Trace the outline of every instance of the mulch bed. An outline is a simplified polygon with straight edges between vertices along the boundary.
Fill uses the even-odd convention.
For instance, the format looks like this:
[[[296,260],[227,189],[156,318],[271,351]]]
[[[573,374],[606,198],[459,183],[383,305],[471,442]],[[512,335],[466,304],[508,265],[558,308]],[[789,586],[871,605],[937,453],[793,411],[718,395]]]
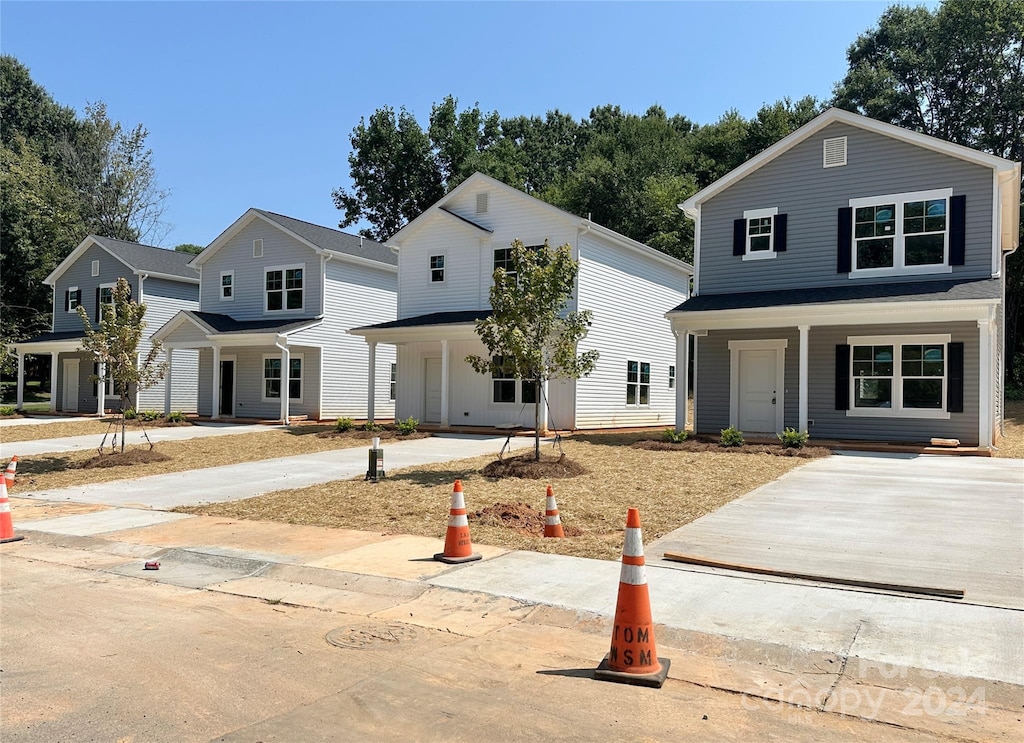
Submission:
[[[347,431],[340,431],[334,430],[324,431],[316,434],[318,438],[326,438],[330,439],[337,438],[363,440],[370,441],[375,437],[379,437],[382,441],[391,440],[412,440],[426,438],[431,435],[426,432],[416,432],[408,434],[402,434],[395,430],[387,429],[373,432],[360,429],[354,429]]]
[[[535,461],[533,453],[528,453],[493,461],[484,467],[480,474],[489,478],[560,479],[576,477],[586,473],[586,469],[574,461],[567,458],[562,454],[556,458],[541,456],[541,461]]]
[[[172,458],[153,449],[135,448],[111,454],[102,454],[79,463],[77,467],[81,469],[107,468],[111,467],[128,466],[157,462],[168,461]]]
[[[830,456],[833,452],[825,447],[807,446],[800,448],[788,448],[778,444],[751,443],[736,447],[725,447],[714,441],[697,438],[691,438],[679,443],[672,443],[660,440],[643,440],[632,444],[632,448],[654,451],[713,452],[724,453],[747,454],[764,454],[783,457],[814,458]]]
[[[521,502],[517,503],[496,503],[492,506],[486,507],[470,515],[469,520],[482,526],[505,527],[525,536],[543,537],[545,524],[545,513],[534,509],[528,504]],[[584,532],[578,527],[563,525],[563,531],[567,537],[581,536]]]

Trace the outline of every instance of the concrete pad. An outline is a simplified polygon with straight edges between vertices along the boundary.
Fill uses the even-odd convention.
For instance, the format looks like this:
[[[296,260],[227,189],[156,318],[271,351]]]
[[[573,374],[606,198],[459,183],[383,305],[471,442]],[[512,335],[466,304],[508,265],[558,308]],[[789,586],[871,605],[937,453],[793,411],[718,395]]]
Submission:
[[[172,521],[136,530],[122,531],[112,535],[111,539],[127,542],[139,541],[167,547],[189,547],[206,553],[249,558],[279,563],[301,564],[345,550],[376,542],[384,538],[376,533],[323,527],[305,526],[270,522],[242,521],[222,517],[196,516],[186,522]]]
[[[206,586],[207,590],[261,599],[269,602],[308,607],[366,617],[372,614],[392,607],[408,600],[402,597],[390,597],[374,594],[342,590],[315,585],[287,582],[264,577],[238,579],[223,583]]]
[[[86,569],[97,570],[127,563],[125,556],[111,555],[88,550],[54,546],[45,544],[39,544],[27,539],[13,545],[8,554],[6,546],[4,553],[22,558]]]
[[[10,498],[12,517],[16,525],[22,522],[31,522],[54,518],[61,516],[74,515],[106,510],[106,506],[94,504],[74,503],[62,503],[35,501],[30,499]]]
[[[41,425],[53,423],[68,423],[96,421],[96,417],[86,417],[51,415],[32,415],[31,417],[21,418],[0,418],[0,429],[10,427]]]
[[[248,425],[213,423],[204,423],[188,426],[176,426],[147,428],[146,432],[150,441],[154,443],[165,441],[177,441],[216,436],[250,433],[272,430],[282,426]],[[96,449],[103,439],[102,433],[86,435],[5,443],[0,442],[0,451],[5,456],[16,454],[21,457],[28,457],[48,453]],[[146,439],[138,429],[128,429],[126,433],[126,445],[138,445],[146,443]],[[72,419],[60,419],[66,421]]]
[[[176,549],[155,556],[160,565],[159,570],[145,570],[143,560],[107,569],[105,572],[189,588],[203,588],[237,579],[256,575],[266,570],[267,564],[256,561],[212,555]]]
[[[374,619],[398,621],[467,636],[476,637],[512,623],[518,622],[528,614],[532,607],[513,601],[485,594],[466,594],[453,595],[449,592],[434,589],[428,591],[418,598],[372,614]]]
[[[387,538],[381,541],[356,548],[307,563],[310,566],[410,580],[418,580],[451,570],[453,566],[431,559],[434,554],[443,551],[444,541],[416,536],[403,535]],[[474,551],[483,555],[484,559],[494,558],[507,552],[502,548],[479,545],[474,545]]]
[[[113,508],[88,513],[41,520],[32,522],[31,530],[62,534],[86,536],[130,529],[171,521],[176,521],[194,518],[189,515],[120,508]]]

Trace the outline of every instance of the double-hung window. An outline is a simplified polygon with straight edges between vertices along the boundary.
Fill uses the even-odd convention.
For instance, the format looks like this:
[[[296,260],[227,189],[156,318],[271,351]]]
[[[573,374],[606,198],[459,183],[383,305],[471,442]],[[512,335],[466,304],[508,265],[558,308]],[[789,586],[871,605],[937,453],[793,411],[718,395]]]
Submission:
[[[849,203],[852,210],[852,274],[932,273],[949,271],[950,225],[950,204],[952,189],[934,190],[865,198],[851,199]]]
[[[676,368],[673,364],[668,367],[668,389],[674,389],[676,385]]]
[[[851,373],[850,415],[912,417],[949,417],[946,409],[948,369],[947,348],[950,339],[949,335],[921,335],[915,336],[849,337]]]
[[[290,266],[272,267],[265,269],[265,311],[269,312],[290,311],[302,311],[304,307],[304,264]]]
[[[396,363],[395,363],[390,363],[390,375],[389,398],[390,401],[394,401],[396,398],[397,365]]]
[[[498,248],[494,250],[493,270],[500,268],[504,269],[507,274],[511,276],[516,275],[513,269],[512,250],[509,246],[508,248]]]
[[[81,289],[78,287],[70,287],[67,293],[67,298],[65,310],[70,313],[74,313],[77,311],[77,307],[81,304]]]
[[[626,404],[630,406],[645,406],[649,404],[650,386],[650,362],[627,360],[627,367]]]
[[[280,399],[282,386],[287,386],[289,400],[302,402],[302,374],[303,356],[299,354],[291,354],[289,358],[287,380],[282,374],[282,358],[277,355],[264,355],[263,360],[263,379],[262,400],[266,402]]]
[[[234,295],[233,291],[234,287],[234,270],[229,270],[220,272],[220,301],[233,301]]]
[[[775,223],[778,212],[777,208],[762,209],[745,211],[743,216],[745,223],[744,260],[772,258],[776,255],[774,248],[775,236]]]
[[[114,300],[113,291],[116,284],[104,284],[99,286],[98,293],[97,320],[101,322],[104,318],[104,306],[114,307]]]
[[[429,257],[430,279],[431,283],[437,283],[444,282],[445,278],[445,255],[433,255]]]

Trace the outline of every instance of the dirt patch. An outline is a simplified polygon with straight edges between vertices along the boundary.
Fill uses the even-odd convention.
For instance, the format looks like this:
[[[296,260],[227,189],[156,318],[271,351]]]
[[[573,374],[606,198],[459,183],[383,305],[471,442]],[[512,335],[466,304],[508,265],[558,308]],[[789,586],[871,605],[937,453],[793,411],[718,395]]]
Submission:
[[[95,456],[80,463],[78,467],[82,469],[89,469],[139,465],[160,462],[170,461],[171,457],[154,449],[142,448],[135,448],[120,452]]]
[[[748,444],[738,447],[724,447],[716,442],[693,439],[689,439],[679,443],[674,443],[657,440],[648,440],[638,441],[632,444],[632,448],[654,451],[714,452],[728,454],[764,454],[783,457],[814,458],[830,456],[833,452],[825,447],[808,446],[801,448],[790,448],[784,447],[780,444]]]
[[[497,503],[477,511],[469,516],[470,521],[481,526],[500,527],[510,529],[524,536],[537,537],[543,537],[545,525],[545,513],[534,509],[529,504],[521,503]],[[583,532],[579,527],[563,525],[563,531],[567,537],[583,536]]]
[[[379,437],[382,441],[393,440],[412,440],[426,438],[431,435],[426,432],[416,432],[408,434],[402,434],[398,431],[387,429],[374,432],[357,429],[353,429],[348,431],[327,430],[316,434],[318,438],[329,439],[348,439],[366,441],[371,441],[375,437]]]
[[[574,461],[567,458],[564,453],[556,457],[542,455],[540,461],[535,461],[534,455],[530,453],[496,460],[485,466],[480,474],[489,478],[554,479],[563,479],[576,477],[586,473],[586,469]]]

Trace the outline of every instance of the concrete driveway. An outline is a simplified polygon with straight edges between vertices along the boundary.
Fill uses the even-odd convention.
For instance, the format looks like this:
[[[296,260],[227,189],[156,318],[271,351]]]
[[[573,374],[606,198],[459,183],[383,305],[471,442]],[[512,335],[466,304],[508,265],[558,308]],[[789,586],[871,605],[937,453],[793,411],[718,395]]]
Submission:
[[[1024,610],[1024,460],[842,453],[806,465],[647,546],[650,560],[663,567],[712,572],[718,570],[658,560],[668,550],[728,562],[836,577],[964,590],[963,602]]]

